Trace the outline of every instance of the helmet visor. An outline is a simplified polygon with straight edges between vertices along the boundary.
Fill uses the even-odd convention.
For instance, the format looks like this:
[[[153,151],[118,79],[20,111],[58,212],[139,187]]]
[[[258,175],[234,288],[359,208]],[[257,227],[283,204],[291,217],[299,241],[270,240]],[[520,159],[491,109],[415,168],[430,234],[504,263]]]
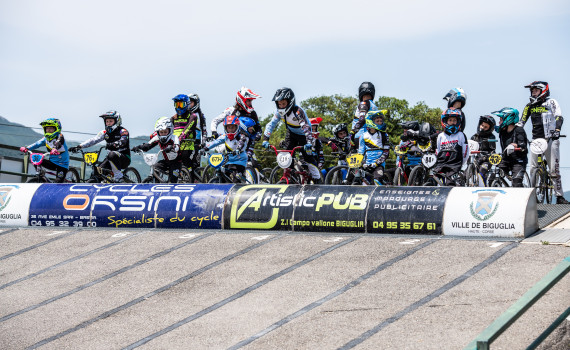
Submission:
[[[175,108],[185,108],[187,104],[186,102],[182,101],[175,101],[174,104]]]

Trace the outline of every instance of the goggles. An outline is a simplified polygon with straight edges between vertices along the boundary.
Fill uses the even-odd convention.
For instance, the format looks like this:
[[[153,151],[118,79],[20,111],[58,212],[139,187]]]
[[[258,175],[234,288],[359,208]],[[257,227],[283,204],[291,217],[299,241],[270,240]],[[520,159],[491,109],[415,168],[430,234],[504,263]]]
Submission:
[[[176,108],[185,108],[187,104],[186,102],[182,101],[178,101],[174,102],[175,109]]]

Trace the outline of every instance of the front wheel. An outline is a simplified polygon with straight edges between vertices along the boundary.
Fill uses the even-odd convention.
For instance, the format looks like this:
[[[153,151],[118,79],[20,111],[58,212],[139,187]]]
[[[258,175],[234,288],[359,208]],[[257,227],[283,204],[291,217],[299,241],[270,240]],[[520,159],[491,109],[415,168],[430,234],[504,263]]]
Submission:
[[[499,177],[495,177],[491,184],[490,183],[490,187],[509,187],[508,183],[502,178]]]
[[[340,165],[332,168],[326,175],[324,183],[328,185],[341,185],[345,179],[347,174],[349,170],[348,166]]]
[[[420,186],[424,185],[427,181],[426,176],[427,173],[425,168],[422,165],[418,165],[412,169],[408,180],[408,186]]]
[[[268,179],[270,184],[276,184],[280,183],[280,181],[283,175],[283,170],[281,167],[277,166],[274,168],[273,168]]]
[[[537,203],[544,203],[546,199],[547,195],[547,188],[546,177],[544,173],[540,170],[535,171],[534,180],[536,191],[536,197]]]
[[[39,177],[35,176],[30,178],[25,182],[28,183],[42,183],[45,181],[41,181]]]
[[[182,167],[180,170],[178,177],[178,183],[191,183],[194,181],[190,172],[186,167]]]
[[[466,186],[469,187],[478,187],[479,185],[479,174],[478,174],[476,166],[473,164],[469,164],[465,172],[465,176]]]
[[[69,168],[64,180],[64,183],[79,183],[80,181],[80,176],[78,172],[75,168]]]
[[[245,175],[246,183],[247,184],[251,185],[252,184],[257,184],[258,182],[257,172],[255,168],[251,167],[246,167],[244,174]]]
[[[394,185],[397,186],[403,186],[407,185],[406,178],[405,180],[405,175],[404,171],[402,167],[398,167],[395,172],[394,175]]]
[[[126,182],[135,183],[141,183],[141,177],[139,173],[135,168],[131,167],[127,167],[124,171],[123,174]]]

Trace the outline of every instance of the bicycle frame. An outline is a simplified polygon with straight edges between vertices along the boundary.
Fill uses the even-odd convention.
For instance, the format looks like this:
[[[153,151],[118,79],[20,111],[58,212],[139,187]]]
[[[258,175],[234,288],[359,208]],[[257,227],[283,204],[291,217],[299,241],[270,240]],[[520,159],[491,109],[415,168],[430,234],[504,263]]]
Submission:
[[[288,184],[295,182],[301,184],[307,184],[310,180],[310,176],[309,172],[304,169],[304,165],[296,156],[300,150],[304,147],[298,145],[291,150],[277,150],[275,146],[271,145],[270,147],[274,150],[279,167],[283,169],[283,174],[278,182],[284,182]],[[295,181],[293,177],[298,175],[299,179]],[[294,169],[294,174],[291,173]],[[290,165],[293,164],[293,167]]]

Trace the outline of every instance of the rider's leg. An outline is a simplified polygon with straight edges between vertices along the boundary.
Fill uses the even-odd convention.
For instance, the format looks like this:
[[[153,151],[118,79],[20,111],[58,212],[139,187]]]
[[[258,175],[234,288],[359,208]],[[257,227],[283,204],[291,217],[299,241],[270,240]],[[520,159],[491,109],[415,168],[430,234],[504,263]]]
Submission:
[[[512,183],[513,187],[523,187],[523,181],[526,164],[522,163],[514,163],[512,166]]]
[[[122,153],[115,151],[108,152],[107,159],[102,163],[101,167],[104,167],[103,163],[113,172],[114,180],[119,182],[123,178],[123,174],[120,169],[125,169],[130,163],[130,159]]]
[[[549,167],[549,171],[553,179],[554,192],[557,197],[563,197],[564,195],[560,173],[560,151],[559,147],[560,145],[560,140],[550,140],[548,149],[545,155],[548,162]]]
[[[529,152],[529,174],[532,188],[536,185],[535,182],[535,176],[536,170],[538,166],[538,155],[531,152]]]
[[[65,177],[68,171],[68,169],[67,169],[55,164],[49,160],[45,159],[42,163],[42,167],[56,172],[56,178],[54,182],[57,183],[63,183],[65,179]]]

